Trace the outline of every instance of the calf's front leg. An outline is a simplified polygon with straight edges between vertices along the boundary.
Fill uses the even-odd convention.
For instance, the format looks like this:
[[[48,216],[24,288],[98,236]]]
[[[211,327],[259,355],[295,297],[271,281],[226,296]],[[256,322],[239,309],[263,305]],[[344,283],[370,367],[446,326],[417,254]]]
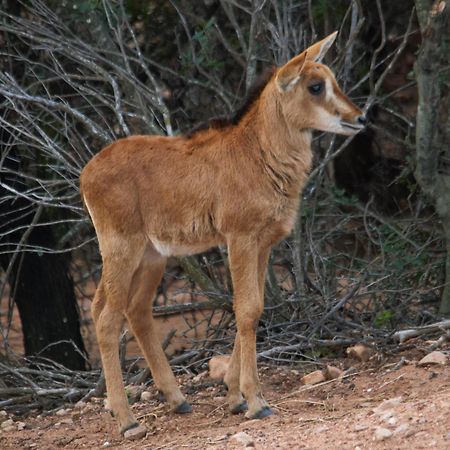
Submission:
[[[239,397],[236,391],[236,372],[238,365],[240,366],[239,377],[239,386],[248,403],[248,410],[245,417],[252,418],[262,418],[273,414],[262,394],[257,370],[256,353],[256,330],[264,305],[264,300],[261,294],[260,284],[259,251],[257,239],[252,237],[244,236],[233,236],[228,239],[229,260],[234,292],[234,309],[236,317],[238,340],[235,345],[234,352],[240,351],[240,359],[234,354],[225,381],[232,382],[228,384],[230,391],[229,396],[230,408],[238,406]]]

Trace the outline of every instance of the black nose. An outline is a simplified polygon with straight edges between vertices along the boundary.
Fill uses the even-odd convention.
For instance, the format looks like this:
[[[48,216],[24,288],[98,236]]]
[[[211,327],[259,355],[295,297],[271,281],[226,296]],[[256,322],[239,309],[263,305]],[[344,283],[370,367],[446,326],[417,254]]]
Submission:
[[[360,115],[362,116],[359,116],[357,120],[359,124],[364,125],[366,125],[367,121],[366,117],[364,115]]]

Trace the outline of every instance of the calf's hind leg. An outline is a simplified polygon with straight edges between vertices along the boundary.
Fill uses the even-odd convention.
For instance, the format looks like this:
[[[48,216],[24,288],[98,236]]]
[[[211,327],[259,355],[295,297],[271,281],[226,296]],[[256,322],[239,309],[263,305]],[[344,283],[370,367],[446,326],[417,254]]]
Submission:
[[[127,319],[151,370],[155,384],[162,393],[176,413],[188,413],[193,409],[186,401],[180,390],[160,343],[152,314],[152,303],[158,286],[163,276],[166,260],[150,244],[146,249],[140,264],[133,277],[131,292],[131,299],[126,312]]]

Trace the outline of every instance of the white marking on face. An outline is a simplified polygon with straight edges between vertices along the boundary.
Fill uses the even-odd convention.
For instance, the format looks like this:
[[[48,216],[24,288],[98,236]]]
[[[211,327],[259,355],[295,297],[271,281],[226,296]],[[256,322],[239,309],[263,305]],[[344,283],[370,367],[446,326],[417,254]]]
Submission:
[[[325,91],[326,93],[325,98],[327,102],[330,101],[331,101],[334,103],[336,99],[331,81],[328,77],[325,81]]]
[[[335,95],[335,94],[331,80],[331,79],[327,78],[325,82],[326,86],[326,101],[330,102],[334,105],[337,110],[341,112],[341,114],[349,111],[349,108],[347,104]]]

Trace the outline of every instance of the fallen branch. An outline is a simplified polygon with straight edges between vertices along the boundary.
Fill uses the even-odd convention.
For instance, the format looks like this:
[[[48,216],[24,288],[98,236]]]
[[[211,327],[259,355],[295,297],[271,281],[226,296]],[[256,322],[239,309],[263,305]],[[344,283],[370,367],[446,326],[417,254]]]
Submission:
[[[413,329],[401,330],[393,334],[393,339],[397,340],[400,344],[411,338],[415,337],[432,332],[443,330],[450,329],[450,320],[440,322],[420,327],[415,328]]]

